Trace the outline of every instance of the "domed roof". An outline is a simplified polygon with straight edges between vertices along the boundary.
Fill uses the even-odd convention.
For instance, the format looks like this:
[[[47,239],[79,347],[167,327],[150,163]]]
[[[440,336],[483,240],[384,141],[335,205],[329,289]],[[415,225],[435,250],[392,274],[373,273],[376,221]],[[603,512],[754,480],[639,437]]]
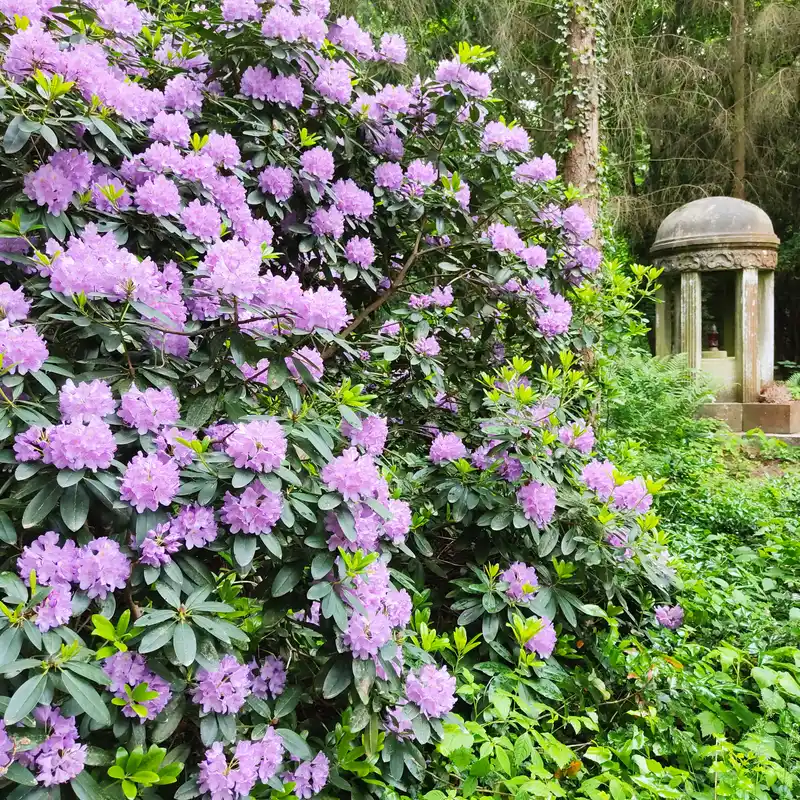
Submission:
[[[719,248],[728,245],[735,247],[746,247],[750,245],[758,248],[777,249],[779,242],[768,215],[757,206],[746,201],[730,197],[707,197],[690,202],[677,209],[664,219],[657,232],[651,253],[660,254],[676,250],[709,247]]]

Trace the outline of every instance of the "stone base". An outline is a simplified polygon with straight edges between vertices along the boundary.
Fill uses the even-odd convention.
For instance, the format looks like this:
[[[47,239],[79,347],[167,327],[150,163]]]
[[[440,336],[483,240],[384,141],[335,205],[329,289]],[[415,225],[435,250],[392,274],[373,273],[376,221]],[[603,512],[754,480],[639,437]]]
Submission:
[[[732,402],[718,402],[701,405],[700,416],[717,419],[726,423],[732,431],[739,432],[743,430],[742,424],[743,420],[742,403]]]
[[[742,403],[742,430],[747,431],[755,428],[759,428],[766,433],[785,434],[800,433],[800,401],[794,401],[784,404],[756,403]]]

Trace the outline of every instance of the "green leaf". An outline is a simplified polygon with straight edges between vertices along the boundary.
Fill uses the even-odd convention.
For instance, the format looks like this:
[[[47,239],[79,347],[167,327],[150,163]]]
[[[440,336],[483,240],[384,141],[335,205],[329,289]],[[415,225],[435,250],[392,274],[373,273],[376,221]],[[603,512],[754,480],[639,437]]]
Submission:
[[[4,151],[8,154],[18,153],[25,146],[34,130],[39,126],[21,115],[17,115],[11,121],[6,129],[3,138],[3,145]]]
[[[255,555],[257,544],[257,540],[255,536],[248,534],[238,534],[234,536],[233,547],[233,554],[237,564],[244,568],[251,564]]]
[[[109,795],[102,789],[92,777],[88,770],[84,770],[72,779],[70,784],[78,800],[105,800]]]
[[[374,683],[376,675],[375,663],[370,659],[353,659],[352,664],[352,670],[355,681],[355,687],[360,699],[365,705],[369,705],[369,700],[370,692]]]
[[[81,709],[100,725],[109,726],[111,722],[108,709],[97,692],[89,683],[67,671],[62,671],[61,676],[66,690],[78,703]]]
[[[123,155],[130,157],[131,153],[125,144],[121,142],[114,131],[102,118],[91,116],[91,122],[99,133],[106,137]]]
[[[5,771],[4,777],[14,783],[26,786],[37,786],[38,784],[34,775],[27,769],[16,761],[9,764]]]
[[[16,531],[10,519],[6,513],[0,510],[0,541],[5,542],[3,543],[14,545],[16,544],[17,536]]]
[[[199,396],[191,400],[189,404],[184,418],[188,426],[192,428],[199,428],[205,425],[214,413],[214,409],[217,403],[217,395],[213,392],[209,394]]]
[[[47,674],[43,673],[29,679],[18,688],[10,700],[4,716],[4,720],[7,726],[14,725],[25,717],[37,706],[45,691],[48,680]]]
[[[51,482],[41,489],[34,497],[27,506],[22,518],[22,524],[23,528],[32,528],[42,521],[55,507],[58,502],[63,490],[56,482]]]
[[[187,623],[177,623],[173,636],[173,645],[178,662],[184,666],[190,666],[195,660],[197,645],[195,633],[191,625]]]
[[[290,754],[302,760],[308,760],[314,756],[311,749],[304,739],[295,732],[288,729],[280,728],[275,730],[281,737],[286,747]]]
[[[337,407],[344,420],[357,430],[361,430],[363,422],[356,412],[347,406],[342,404]]]
[[[156,627],[143,636],[138,647],[138,651],[143,654],[157,650],[166,645],[172,638],[176,623],[170,622]]]
[[[195,624],[202,630],[210,634],[224,643],[229,645],[232,641],[246,648],[249,644],[249,638],[246,633],[230,622],[194,613],[193,617]]]
[[[9,627],[0,634],[0,664],[7,665],[15,662],[19,655],[23,641],[23,634],[21,629],[17,627]]]
[[[78,482],[66,488],[61,498],[60,507],[60,511],[62,519],[69,530],[74,532],[79,530],[84,524],[88,516],[89,506],[89,498],[87,493]]]
[[[83,478],[85,474],[85,470],[80,470],[76,471],[70,470],[59,470],[57,477],[57,482],[61,487],[66,488],[80,482]]]
[[[352,680],[352,670],[349,658],[343,658],[334,662],[326,676],[323,685],[323,698],[330,699],[337,696],[347,689]]]
[[[282,596],[291,592],[301,579],[303,573],[303,569],[300,565],[291,564],[283,566],[276,575],[272,585],[271,593],[273,597],[277,597]]]
[[[328,574],[332,569],[334,562],[334,555],[331,553],[319,553],[313,558],[311,566],[311,577],[315,580],[319,580]]]
[[[103,669],[94,664],[84,662],[70,661],[64,662],[64,668],[68,669],[78,675],[102,686],[106,686],[110,683],[110,679]]]
[[[318,502],[318,507],[322,510],[331,510],[341,504],[342,500],[338,494],[333,493],[329,493],[321,496]]]
[[[283,692],[277,699],[275,703],[274,714],[274,718],[280,718],[288,715],[295,709],[300,699],[302,692],[299,687],[290,687]]]

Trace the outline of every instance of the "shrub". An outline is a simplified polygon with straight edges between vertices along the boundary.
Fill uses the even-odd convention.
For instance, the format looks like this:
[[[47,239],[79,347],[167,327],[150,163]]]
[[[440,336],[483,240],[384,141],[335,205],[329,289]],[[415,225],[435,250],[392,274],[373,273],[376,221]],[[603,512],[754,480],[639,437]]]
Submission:
[[[648,586],[669,589],[668,557],[648,510],[656,485],[592,456],[597,387],[591,376],[592,306],[600,254],[588,244],[592,224],[555,176],[550,157],[529,158],[526,131],[496,116],[484,49],[464,45],[431,76],[396,85],[406,47],[389,33],[377,44],[349,18],[327,25],[323,0],[264,8],[246,0],[181,12],[114,1],[41,8],[8,1],[3,38],[3,278],[0,286],[2,377],[2,586],[0,781],[19,784],[13,797],[69,782],[76,796],[235,797],[412,792],[436,782],[426,772],[430,754],[465,725],[452,711],[468,711],[480,688],[470,669],[488,661],[544,693],[576,635],[590,632],[609,601],[636,608]],[[553,718],[545,735],[530,740],[530,767],[571,758]]]

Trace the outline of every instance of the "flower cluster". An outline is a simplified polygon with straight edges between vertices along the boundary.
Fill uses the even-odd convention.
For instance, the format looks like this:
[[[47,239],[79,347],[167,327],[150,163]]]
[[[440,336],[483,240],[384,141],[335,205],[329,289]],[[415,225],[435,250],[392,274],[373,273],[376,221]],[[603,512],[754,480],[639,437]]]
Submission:
[[[104,599],[112,592],[125,587],[131,571],[130,561],[116,542],[106,537],[95,538],[79,549],[71,539],[59,546],[59,534],[49,530],[25,547],[17,561],[17,569],[20,577],[29,584],[31,572],[35,572],[37,585],[50,587],[49,593],[37,610],[35,621],[38,628],[44,632],[68,622],[72,614],[72,588],[76,585],[90,598]]]
[[[233,800],[249,796],[251,791],[257,782],[266,783],[276,775],[283,759],[284,747],[282,740],[272,727],[268,727],[263,737],[259,740],[242,740],[237,743],[230,760],[225,756],[222,742],[216,742],[206,751],[204,760],[200,765],[198,784],[202,792],[207,793],[214,800]]]
[[[163,678],[150,670],[142,655],[128,651],[118,653],[105,659],[103,663],[103,669],[110,681],[108,688],[118,700],[124,701],[121,708],[123,714],[127,717],[138,719],[140,723],[156,718],[169,702],[172,693],[169,683]],[[146,684],[148,691],[157,695],[151,699],[138,702],[133,701],[128,690],[133,689],[142,684]]]
[[[512,600],[519,603],[529,602],[533,597],[538,586],[538,577],[534,567],[521,562],[514,562],[501,575],[501,579],[509,585],[506,591],[507,596]]]
[[[450,675],[445,667],[438,668],[427,663],[418,672],[410,672],[406,680],[406,701],[416,704],[424,716],[428,718],[442,718],[455,706],[455,694],[456,682],[454,677]]]
[[[21,765],[35,771],[36,781],[46,787],[67,783],[83,771],[87,755],[87,746],[79,742],[75,717],[65,717],[58,707],[40,706],[32,713],[36,723],[44,729],[47,737],[33,749],[19,753],[17,759]]]

